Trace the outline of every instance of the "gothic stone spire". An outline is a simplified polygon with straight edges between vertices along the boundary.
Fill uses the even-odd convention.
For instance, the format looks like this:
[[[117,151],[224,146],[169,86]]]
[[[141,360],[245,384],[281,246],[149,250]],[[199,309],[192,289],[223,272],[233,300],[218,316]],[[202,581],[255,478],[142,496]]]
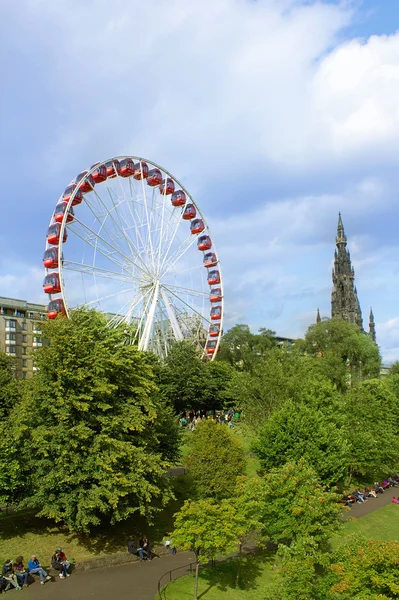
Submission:
[[[333,287],[331,302],[331,311],[332,317],[338,317],[344,319],[345,321],[355,323],[363,330],[362,314],[356,288],[354,285],[355,272],[351,264],[350,254],[346,247],[347,245],[347,239],[344,230],[341,214],[339,213],[336,241],[336,249],[334,255],[334,266],[332,275]]]
[[[375,344],[376,342],[376,337],[375,324],[373,312],[371,307],[370,309],[369,322],[369,335],[373,341]]]
[[[321,318],[319,308],[317,309],[316,322],[318,325],[321,321]]]

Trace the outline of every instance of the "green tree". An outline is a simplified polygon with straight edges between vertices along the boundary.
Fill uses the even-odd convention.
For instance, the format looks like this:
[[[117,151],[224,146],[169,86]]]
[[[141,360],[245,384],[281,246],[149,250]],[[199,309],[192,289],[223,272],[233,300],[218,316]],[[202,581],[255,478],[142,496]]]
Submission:
[[[331,319],[323,319],[320,323],[309,326],[304,340],[297,340],[297,347],[307,354],[318,358],[324,373],[338,388],[344,390],[349,386],[353,386],[357,381],[367,378],[379,377],[381,359],[378,348],[371,338],[359,329],[357,325],[350,323],[338,318]]]
[[[311,537],[318,546],[322,546],[339,526],[339,518],[342,514],[342,506],[338,503],[340,495],[328,490],[322,486],[313,468],[308,465],[305,460],[301,459],[297,462],[289,462],[279,468],[273,469],[262,478],[252,478],[240,491],[243,501],[247,500],[252,509],[253,517],[260,528],[263,536],[276,542],[283,540],[290,544],[300,538]]]
[[[339,414],[339,405],[341,401],[341,397],[330,380],[322,374],[318,360],[314,357],[304,356],[294,349],[272,348],[266,352],[265,356],[253,365],[251,372],[243,371],[236,371],[230,380],[227,390],[227,395],[231,397],[234,404],[242,409],[246,422],[250,424],[252,428],[259,429],[276,409],[280,408],[287,401],[311,403],[320,408],[327,414]]]
[[[201,422],[193,433],[190,441],[189,450],[185,460],[186,465],[193,480],[197,491],[200,498],[213,498],[218,500],[233,496],[236,483],[236,477],[243,474],[246,466],[244,450],[239,440],[226,425],[219,424],[209,419]]]
[[[350,475],[356,478],[379,478],[382,474],[396,470],[399,451],[399,409],[398,398],[395,393],[395,378],[389,378],[382,380],[377,379],[365,381],[351,390],[348,395],[344,410],[346,421],[347,436],[350,446]]]
[[[117,522],[136,512],[149,518],[167,502],[171,496],[168,479],[165,474],[173,455],[174,431],[171,427],[169,438],[162,429],[170,419],[159,400],[147,354],[139,352],[127,342],[125,328],[109,328],[103,315],[95,311],[73,311],[70,319],[60,317],[43,325],[45,337],[50,340],[50,344],[37,352],[35,358],[39,371],[29,382],[19,406],[14,409],[10,416],[15,445],[24,458],[24,463],[31,476],[31,485],[25,504],[42,509],[39,514],[66,523],[70,529],[86,531],[103,521]]]
[[[340,598],[350,600],[382,600],[394,598],[399,598],[399,543],[395,541],[366,540],[359,537],[348,538],[346,542],[336,554],[330,568],[335,577],[335,582],[330,588],[328,598]]]
[[[15,359],[6,355],[4,352],[0,352],[0,418],[3,419],[8,416],[9,412],[19,399],[20,397],[20,384],[15,377]]]
[[[218,356],[218,360],[224,361],[239,370],[247,371],[251,371],[254,364],[262,358],[269,349],[276,345],[275,332],[264,328],[260,329],[258,334],[251,333],[248,325],[244,325],[238,324],[233,327],[223,336],[220,347],[220,353]]]
[[[209,499],[196,501],[186,501],[181,509],[175,516],[175,523],[172,535],[175,544],[182,549],[194,552],[196,557],[196,573],[194,595],[194,600],[197,600],[198,592],[198,576],[199,564],[215,558],[220,554],[228,554],[236,549],[238,541],[236,529],[235,509],[232,503],[228,501],[224,501],[216,503]]]
[[[344,480],[347,474],[349,459],[349,447],[346,437],[346,429],[338,427],[332,418],[322,410],[310,405],[296,404],[288,400],[281,409],[274,412],[260,431],[258,439],[253,445],[253,450],[260,460],[262,467],[267,471],[273,468],[282,466],[289,461],[297,461],[303,457],[312,465],[321,480],[327,484],[335,484]]]
[[[393,375],[399,375],[399,361],[397,361],[393,363],[390,368],[390,374]]]

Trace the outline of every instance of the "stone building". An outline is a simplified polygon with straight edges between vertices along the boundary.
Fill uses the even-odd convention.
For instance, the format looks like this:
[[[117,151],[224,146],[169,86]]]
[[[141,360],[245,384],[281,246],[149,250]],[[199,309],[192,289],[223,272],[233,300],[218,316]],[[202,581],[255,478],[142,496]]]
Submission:
[[[0,350],[15,358],[15,376],[20,379],[25,379],[32,376],[35,369],[32,358],[34,350],[42,346],[44,342],[42,336],[41,325],[41,321],[47,318],[47,311],[46,306],[27,302],[28,301],[0,297]]]

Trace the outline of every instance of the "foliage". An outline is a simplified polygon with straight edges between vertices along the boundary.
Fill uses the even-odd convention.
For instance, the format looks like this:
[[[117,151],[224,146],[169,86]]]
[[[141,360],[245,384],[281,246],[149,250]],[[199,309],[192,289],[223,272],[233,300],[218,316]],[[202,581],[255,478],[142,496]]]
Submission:
[[[251,371],[254,364],[262,358],[269,349],[276,345],[275,332],[264,328],[260,329],[258,334],[251,333],[248,325],[244,325],[238,324],[231,328],[228,332],[224,334],[220,347],[220,353],[217,359],[226,362],[236,369],[244,371]]]
[[[339,414],[338,405],[340,401],[339,395],[332,383],[321,373],[319,362],[313,357],[303,356],[294,349],[272,348],[266,352],[265,356],[254,364],[250,373],[246,371],[237,371],[230,381],[227,393],[233,398],[233,402],[242,409],[245,415],[245,419],[254,429],[259,429],[274,411],[279,409],[288,399],[297,402],[310,402],[319,407],[326,413]]]
[[[240,441],[229,429],[226,425],[219,424],[209,419],[199,423],[192,435],[188,453],[184,460],[194,481],[199,497],[219,499],[230,497],[233,495],[236,483],[236,477],[243,474],[246,468],[244,451]]]
[[[362,379],[379,376],[381,361],[378,348],[371,338],[360,330],[357,325],[350,323],[338,318],[324,319],[319,323],[310,326],[303,341],[297,341],[297,347],[308,355],[317,357],[325,375],[342,390]]]
[[[338,427],[328,414],[312,406],[308,406],[302,403],[297,405],[288,400],[281,409],[274,412],[259,433],[259,439],[253,444],[254,451],[259,458],[263,468],[267,471],[275,467],[279,467],[290,461],[297,461],[303,456],[313,467],[322,481],[328,484],[334,484],[344,479],[346,475],[349,449],[346,439],[346,432]]]
[[[19,458],[16,448],[14,447],[10,434],[9,436],[7,421],[0,424],[0,506],[9,505],[16,501],[23,490],[25,478],[23,473],[22,462]]]
[[[380,600],[392,598],[399,598],[399,543],[395,541],[387,541],[367,540],[363,538],[355,537],[341,547],[334,557],[334,563],[329,566],[335,577],[335,582],[330,589],[330,598],[341,598],[351,600]]]
[[[350,391],[345,408],[345,414],[347,421],[347,436],[351,447],[350,462],[350,472],[356,478],[360,477],[373,479],[389,473],[397,468],[399,449],[399,403],[390,377],[385,380],[373,380],[365,381]]]
[[[31,475],[31,486],[25,501],[26,505],[40,508],[42,515],[67,524],[70,529],[86,531],[103,521],[117,522],[136,512],[149,518],[170,499],[169,483],[165,474],[173,454],[175,430],[170,424],[170,416],[165,416],[165,409],[159,401],[147,355],[138,351],[127,342],[125,328],[109,328],[104,316],[94,311],[73,311],[70,319],[60,317],[44,325],[44,336],[50,340],[50,345],[36,352],[35,359],[39,372],[29,382],[20,405],[11,413],[10,422],[16,446],[24,459],[24,465]],[[159,430],[168,423],[169,432]]]
[[[210,499],[194,501],[190,500],[186,501],[179,512],[175,514],[175,523],[174,530],[171,536],[175,544],[183,550],[193,551],[199,561],[204,562],[215,558],[220,554],[227,554],[236,549],[238,541],[235,524],[235,508],[229,501],[216,502]]]
[[[399,361],[397,361],[393,363],[390,368],[390,374],[393,375],[399,375]]]
[[[226,398],[225,390],[233,372],[230,367],[224,363],[202,362],[200,352],[189,342],[183,341],[174,343],[164,363],[159,369],[157,382],[163,395],[174,407],[177,414],[190,410],[200,410],[221,409]]]
[[[4,352],[0,352],[0,419],[3,420],[9,413],[20,397],[20,385],[16,379],[14,374],[15,364],[15,359],[6,355]]]
[[[304,537],[312,537],[317,544],[323,544],[339,526],[338,518],[342,513],[342,507],[338,504],[339,496],[335,493],[324,488],[320,483],[314,470],[302,459],[297,462],[290,462],[279,468],[271,470],[265,477],[250,480],[238,491],[250,505],[256,524],[260,525],[263,536],[276,542],[285,539],[288,543]]]
[[[325,562],[326,555],[321,554],[315,541],[312,537],[300,538],[289,547],[280,544],[277,554],[275,567],[277,567],[276,575],[274,581],[265,590],[265,600],[317,600],[315,599],[325,600],[325,596],[319,596],[319,582],[317,570],[320,566],[320,562]]]

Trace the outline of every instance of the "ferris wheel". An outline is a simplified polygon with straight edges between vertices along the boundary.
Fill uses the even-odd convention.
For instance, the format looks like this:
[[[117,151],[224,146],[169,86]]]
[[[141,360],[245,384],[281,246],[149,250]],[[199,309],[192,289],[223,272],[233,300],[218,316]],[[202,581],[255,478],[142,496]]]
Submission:
[[[82,171],[66,188],[57,202],[48,228],[43,263],[46,270],[43,289],[49,295],[48,316],[51,320],[60,314],[68,316],[75,307],[94,307],[104,312],[109,326],[130,325],[131,341],[141,350],[150,350],[163,357],[167,355],[173,341],[190,340],[202,349],[203,355],[212,360],[219,348],[223,323],[223,286],[220,265],[214,242],[201,211],[184,187],[168,172],[158,165],[140,157],[122,156],[94,164],[89,170]]]

